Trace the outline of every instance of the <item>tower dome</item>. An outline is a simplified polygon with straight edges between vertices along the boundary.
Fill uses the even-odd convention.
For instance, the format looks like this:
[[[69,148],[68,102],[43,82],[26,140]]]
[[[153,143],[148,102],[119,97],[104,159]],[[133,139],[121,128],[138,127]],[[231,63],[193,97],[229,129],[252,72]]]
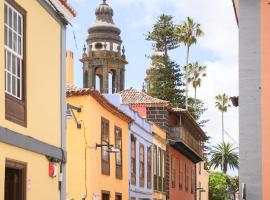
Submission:
[[[103,1],[96,9],[95,13],[96,17],[96,21],[94,23],[88,30],[89,35],[88,36],[87,42],[91,42],[97,40],[113,40],[117,41],[121,43],[121,39],[120,35],[121,31],[120,30],[115,24],[113,20],[113,16],[114,14],[113,9],[105,2],[107,1]]]
[[[103,93],[118,92],[122,91],[124,89],[125,77],[125,65],[127,64],[124,47],[122,45],[122,41],[120,36],[121,32],[119,28],[114,24],[113,17],[114,13],[113,10],[105,0],[97,7],[95,11],[96,19],[92,26],[88,30],[88,36],[86,40],[87,44],[87,48],[84,48],[84,52],[82,56],[83,67],[84,87],[96,89]]]

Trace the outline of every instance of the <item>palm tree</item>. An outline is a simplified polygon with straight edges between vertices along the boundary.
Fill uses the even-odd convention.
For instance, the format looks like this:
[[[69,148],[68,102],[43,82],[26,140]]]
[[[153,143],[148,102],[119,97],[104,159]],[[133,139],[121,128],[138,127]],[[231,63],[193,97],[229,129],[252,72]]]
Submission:
[[[189,64],[189,56],[190,48],[192,45],[197,43],[197,38],[203,35],[204,34],[200,26],[200,24],[194,22],[192,18],[188,17],[187,16],[187,20],[183,22],[183,24],[176,26],[176,35],[177,35],[179,39],[179,43],[183,43],[186,47],[186,66]],[[187,70],[188,68],[186,67],[186,90],[185,105],[187,110],[188,108],[188,83],[187,76],[188,72]]]
[[[224,142],[224,131],[225,133],[224,128],[224,112],[227,112],[228,108],[228,107],[232,106],[230,104],[229,97],[224,93],[225,94],[221,94],[215,97],[216,99],[216,100],[215,104],[219,111],[221,112],[222,116],[222,142]]]
[[[239,157],[237,152],[236,151],[237,148],[234,148],[232,144],[223,142],[222,143],[217,145],[213,147],[210,153],[211,156],[210,161],[210,167],[212,167],[213,165],[214,169],[215,169],[220,166],[222,171],[222,172],[226,174],[227,172],[228,167],[230,167],[232,169],[237,168],[238,170],[239,164],[239,160],[238,162]]]
[[[205,65],[199,65],[199,63],[198,62],[194,62],[196,63],[189,64],[187,68],[188,68],[187,71],[189,72],[188,75],[188,83],[191,83],[194,89],[195,93],[194,97],[195,101],[195,110],[197,107],[197,87],[199,87],[201,86],[202,78],[206,76],[206,70],[207,66]]]

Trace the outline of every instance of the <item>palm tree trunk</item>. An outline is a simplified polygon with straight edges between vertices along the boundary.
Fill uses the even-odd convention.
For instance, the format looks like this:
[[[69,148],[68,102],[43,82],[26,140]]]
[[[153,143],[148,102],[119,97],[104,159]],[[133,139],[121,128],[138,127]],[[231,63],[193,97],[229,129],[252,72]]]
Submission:
[[[222,112],[222,144],[224,147],[224,112]],[[226,171],[224,164],[224,151],[223,149],[222,156],[222,171],[225,175],[226,173],[226,172],[225,169]]]
[[[186,80],[186,90],[185,105],[186,109],[188,110],[188,70],[189,56],[189,50],[190,46],[188,44],[187,46],[186,61],[186,73],[185,71],[186,75],[186,78],[185,76]]]
[[[197,97],[196,99],[197,93],[197,87],[194,88],[195,94],[195,113],[197,110]]]
[[[222,112],[222,142],[224,142],[224,112]]]

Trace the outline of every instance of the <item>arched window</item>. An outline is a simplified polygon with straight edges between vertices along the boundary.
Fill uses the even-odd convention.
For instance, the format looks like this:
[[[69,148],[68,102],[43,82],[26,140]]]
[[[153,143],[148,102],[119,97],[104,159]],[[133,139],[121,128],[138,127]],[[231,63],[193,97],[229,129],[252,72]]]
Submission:
[[[100,75],[96,75],[95,78],[95,88],[96,90],[101,92],[101,87],[102,89],[101,85],[102,87],[102,77]]]
[[[108,93],[110,94],[114,93],[114,84],[113,81],[114,83],[113,79],[113,75],[112,70],[109,74],[108,81]]]
[[[88,87],[88,71],[86,71],[84,72],[83,83],[83,87],[86,88]]]

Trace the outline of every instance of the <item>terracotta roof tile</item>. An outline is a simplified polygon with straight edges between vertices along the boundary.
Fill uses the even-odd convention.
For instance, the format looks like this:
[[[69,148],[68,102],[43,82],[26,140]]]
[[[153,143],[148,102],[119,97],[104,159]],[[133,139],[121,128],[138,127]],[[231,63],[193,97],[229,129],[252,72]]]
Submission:
[[[123,120],[129,122],[133,121],[131,117],[126,114],[121,110],[112,104],[99,92],[98,91],[87,88],[81,88],[76,86],[72,84],[66,84],[66,96],[67,98],[75,96],[91,96],[103,107],[109,111],[113,114],[117,116]]]
[[[169,101],[167,101],[152,97],[143,92],[138,91],[135,89],[131,87],[131,88],[124,90],[120,92],[122,98],[122,102],[125,104],[163,104],[166,106],[170,105],[169,104]]]
[[[68,9],[69,12],[75,17],[76,16],[76,12],[75,11],[72,7],[68,2],[67,0],[59,0],[63,6],[67,9]]]

